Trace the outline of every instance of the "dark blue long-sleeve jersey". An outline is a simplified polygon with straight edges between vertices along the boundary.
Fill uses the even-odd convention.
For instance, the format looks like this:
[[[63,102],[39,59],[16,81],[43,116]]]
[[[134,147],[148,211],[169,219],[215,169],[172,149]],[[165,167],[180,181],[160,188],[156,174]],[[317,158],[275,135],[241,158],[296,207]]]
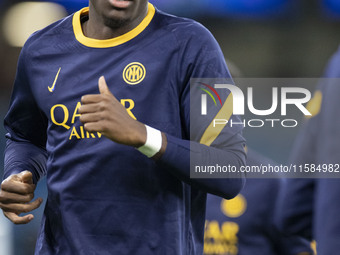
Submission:
[[[289,179],[285,190],[282,194],[281,201],[281,208],[277,216],[278,226],[287,234],[295,234],[317,241],[317,254],[328,255],[337,254],[340,248],[340,222],[339,218],[340,208],[340,180],[337,178],[332,179],[322,178],[322,172],[320,178],[302,179]],[[339,146],[340,132],[339,104],[340,92],[339,80],[340,74],[340,50],[330,60],[325,73],[325,77],[319,85],[313,101],[313,107],[316,111],[313,117],[307,120],[304,126],[298,136],[292,154],[292,162],[296,164],[314,164],[318,165],[329,164],[333,165],[335,174],[339,172],[336,165],[340,163],[340,144]]]
[[[309,242],[304,238],[298,235],[285,235],[278,230],[274,223],[275,215],[277,208],[279,194],[286,183],[286,179],[257,179],[248,178],[246,185],[239,195],[232,200],[228,200],[212,195],[208,195],[207,202],[204,255],[251,255],[255,254],[268,255],[296,255],[303,252],[312,254]],[[246,165],[255,166],[265,164],[277,165],[276,163],[249,148],[248,148]]]
[[[81,28],[81,21],[87,19],[88,7],[37,32],[29,38],[21,53],[10,108],[5,120],[5,126],[8,132],[5,156],[5,177],[24,170],[32,171],[35,183],[43,176],[47,174],[48,198],[37,243],[36,254],[179,254],[202,254],[206,191],[232,199],[241,189],[245,181],[241,174],[237,178],[215,179],[190,179],[189,166],[191,153],[202,156],[207,163],[219,158],[220,164],[240,166],[244,164],[245,156],[243,149],[244,141],[240,130],[226,125],[209,147],[196,141],[189,141],[190,136],[199,137],[203,134],[190,134],[190,125],[196,124],[190,118],[190,78],[230,78],[221,50],[212,35],[202,26],[194,21],[164,14],[149,4],[147,16],[135,29],[119,37],[108,40],[97,40],[85,37]],[[98,93],[98,78],[103,74],[111,91],[126,108],[130,116],[165,133],[169,141],[165,153],[159,161],[149,159],[134,148],[115,143],[98,133],[87,133],[79,120],[79,109],[82,95]],[[216,114],[220,109],[213,104],[209,112]],[[225,101],[228,95],[227,91],[222,91],[219,96]]]

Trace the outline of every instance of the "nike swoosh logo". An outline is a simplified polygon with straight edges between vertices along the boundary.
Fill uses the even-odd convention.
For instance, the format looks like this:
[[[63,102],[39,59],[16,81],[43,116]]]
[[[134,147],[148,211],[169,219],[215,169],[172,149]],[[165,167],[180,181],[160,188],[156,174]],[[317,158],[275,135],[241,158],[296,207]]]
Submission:
[[[51,87],[48,87],[49,92],[53,93],[52,92],[54,91],[57,80],[59,76],[60,70],[61,72],[61,67],[60,67],[56,75],[53,83]]]

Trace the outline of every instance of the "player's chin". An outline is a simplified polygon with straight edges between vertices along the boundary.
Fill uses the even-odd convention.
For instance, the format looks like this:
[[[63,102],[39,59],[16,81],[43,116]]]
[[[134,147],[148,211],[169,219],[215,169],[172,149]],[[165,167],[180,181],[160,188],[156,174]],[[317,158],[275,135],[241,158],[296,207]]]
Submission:
[[[108,11],[105,16],[105,25],[106,25],[113,28],[118,28],[125,24],[130,22],[132,20],[134,13],[134,9],[132,5],[131,8],[123,9],[116,8],[112,8],[109,10]]]
[[[128,15],[120,14],[118,15],[111,15],[107,17],[106,18],[104,21],[105,25],[112,28],[119,28],[124,26],[129,23],[131,19]]]

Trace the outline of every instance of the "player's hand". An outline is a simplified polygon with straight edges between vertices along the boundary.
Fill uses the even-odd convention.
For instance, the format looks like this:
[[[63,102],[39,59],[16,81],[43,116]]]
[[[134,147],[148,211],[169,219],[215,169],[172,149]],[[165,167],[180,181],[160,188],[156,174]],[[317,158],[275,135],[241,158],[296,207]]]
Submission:
[[[32,202],[31,202],[34,197],[35,186],[32,179],[32,173],[28,171],[24,171],[20,173],[11,175],[2,182],[0,192],[0,207],[3,211],[4,215],[11,221],[16,224],[26,224],[33,220],[34,216],[30,214],[23,216],[18,216],[22,213],[27,213],[32,211],[38,208],[41,204],[43,200],[39,198]]]
[[[100,77],[98,82],[100,94],[83,96],[81,100],[82,105],[79,109],[80,116],[80,120],[84,125],[85,130],[89,132],[99,132],[108,138],[115,142],[136,147],[142,146],[146,141],[146,128],[141,122],[137,121],[130,116],[125,108],[110,91],[103,76]]]

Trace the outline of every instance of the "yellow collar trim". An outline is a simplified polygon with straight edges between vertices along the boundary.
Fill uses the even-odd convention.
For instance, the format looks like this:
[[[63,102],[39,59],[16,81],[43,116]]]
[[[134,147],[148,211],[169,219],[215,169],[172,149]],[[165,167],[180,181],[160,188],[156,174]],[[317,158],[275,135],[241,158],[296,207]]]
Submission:
[[[73,19],[73,28],[76,39],[82,44],[88,47],[101,48],[105,48],[117,46],[122,44],[134,38],[140,34],[149,25],[155,14],[155,10],[154,6],[150,3],[148,3],[148,12],[146,16],[143,20],[137,27],[130,31],[120,36],[110,39],[104,40],[100,40],[86,37],[83,33],[80,19],[81,15],[89,13],[89,7],[85,7],[74,14]]]

